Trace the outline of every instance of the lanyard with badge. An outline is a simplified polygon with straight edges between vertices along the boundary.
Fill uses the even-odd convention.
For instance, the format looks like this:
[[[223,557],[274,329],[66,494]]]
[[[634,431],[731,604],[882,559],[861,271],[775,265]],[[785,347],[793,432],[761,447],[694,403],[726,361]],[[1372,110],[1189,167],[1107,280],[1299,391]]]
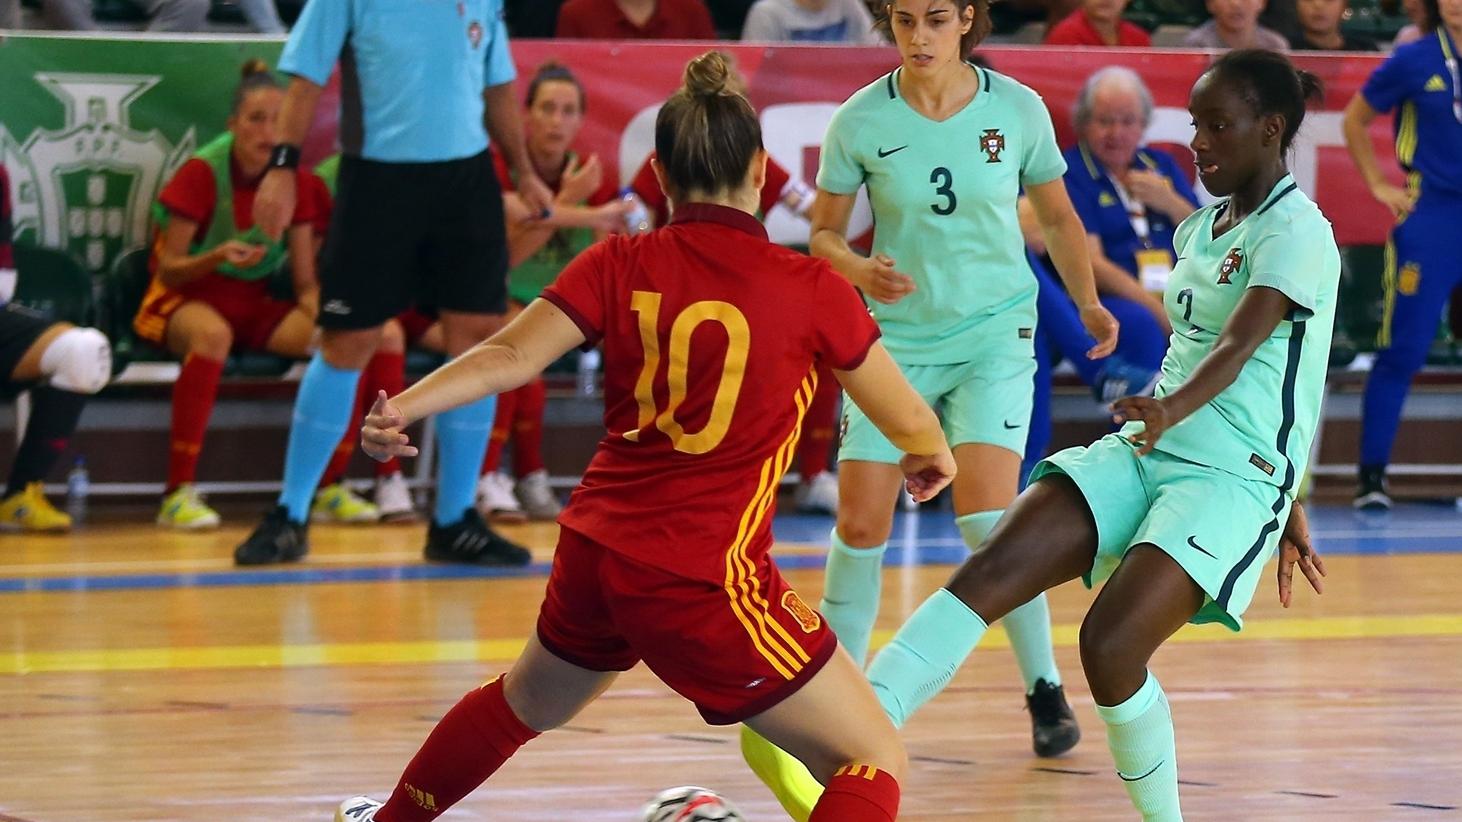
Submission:
[[[1439,26],[1437,32],[1441,45],[1445,64],[1450,75],[1453,100],[1453,111],[1455,119],[1462,124],[1462,72],[1459,72],[1459,63],[1455,44],[1451,42],[1450,35],[1443,26]]]
[[[1134,254],[1138,270],[1138,279],[1143,289],[1160,297],[1164,292],[1174,267],[1174,261],[1171,253],[1168,249],[1157,247],[1152,242],[1150,225],[1145,204],[1135,199],[1117,179],[1110,179],[1119,200],[1126,211],[1134,232],[1141,244]],[[1149,169],[1155,170],[1151,162],[1139,154],[1140,158]]]

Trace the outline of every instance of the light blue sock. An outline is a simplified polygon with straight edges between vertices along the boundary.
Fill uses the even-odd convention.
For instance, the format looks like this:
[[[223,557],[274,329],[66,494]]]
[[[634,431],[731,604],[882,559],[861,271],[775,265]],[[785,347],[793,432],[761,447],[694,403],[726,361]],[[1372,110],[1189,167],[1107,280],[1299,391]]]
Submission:
[[[1097,706],[1096,710],[1107,726],[1107,739],[1120,777],[1133,803],[1146,822],[1181,822],[1174,730],[1168,701],[1157,679],[1149,672],[1144,683],[1132,697],[1115,707]]]
[[[287,508],[290,519],[298,524],[307,522],[314,493],[331,457],[350,423],[360,370],[340,369],[329,365],[317,351],[310,360],[299,386],[287,446],[282,491],[278,502]]]
[[[871,633],[880,606],[881,566],[887,543],[869,548],[852,548],[843,541],[834,529],[826,565],[824,593],[818,608],[840,642],[861,669],[865,664]]]
[[[1037,680],[1043,679],[1055,687],[1061,684],[1060,674],[1054,658],[1048,601],[1045,593],[1041,593],[1027,603],[1016,608],[1003,617],[1001,621],[1008,635],[1024,681],[1027,695],[1033,694]],[[973,551],[977,550],[1003,514],[1004,510],[993,510],[971,514],[957,518],[956,522],[967,545]]]
[[[451,525],[461,520],[465,511],[473,506],[476,486],[494,421],[497,399],[495,394],[437,415],[436,421],[437,443],[437,494],[433,520],[438,525]]]
[[[946,589],[942,588],[933,594],[914,612],[888,645],[874,659],[868,670],[869,679],[885,712],[897,727],[902,727],[912,713],[944,688],[987,631],[988,626],[982,618]]]

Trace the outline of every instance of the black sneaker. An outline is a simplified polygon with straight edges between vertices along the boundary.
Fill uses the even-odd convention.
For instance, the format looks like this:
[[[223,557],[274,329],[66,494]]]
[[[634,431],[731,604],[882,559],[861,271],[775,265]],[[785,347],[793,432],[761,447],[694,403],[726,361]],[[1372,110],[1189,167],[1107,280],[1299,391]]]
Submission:
[[[1065,697],[1063,686],[1053,685],[1044,679],[1038,679],[1035,685],[1034,692],[1026,697],[1027,706],[1032,722],[1033,746],[1035,753],[1042,757],[1055,757],[1070,750],[1080,741],[1081,733],[1073,713]]]
[[[433,520],[430,526],[424,554],[428,561],[475,565],[520,567],[530,564],[532,557],[527,549],[508,540],[495,532],[485,523],[475,508],[468,508],[458,522],[448,526],[440,526]]]
[[[235,549],[234,558],[236,565],[244,566],[261,565],[297,561],[308,553],[307,526],[290,521],[286,507],[278,505],[267,513],[262,521],[244,542]]]
[[[1380,512],[1389,511],[1392,507],[1392,501],[1388,493],[1385,475],[1385,466],[1362,466],[1359,470],[1359,483],[1357,492],[1353,501],[1353,507],[1358,510],[1372,512]]]

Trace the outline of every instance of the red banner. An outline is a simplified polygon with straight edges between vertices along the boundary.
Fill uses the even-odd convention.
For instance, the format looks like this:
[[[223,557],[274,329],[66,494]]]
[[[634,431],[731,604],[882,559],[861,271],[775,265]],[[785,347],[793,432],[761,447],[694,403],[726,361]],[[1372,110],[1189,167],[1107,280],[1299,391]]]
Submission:
[[[512,44],[523,92],[536,66],[551,57],[569,66],[585,85],[588,101],[586,122],[578,141],[582,150],[598,153],[610,173],[627,182],[651,148],[656,108],[678,85],[686,61],[707,49],[707,44],[618,43],[587,41],[517,41]],[[856,90],[886,73],[898,63],[892,48],[716,45],[733,54],[748,82],[751,100],[761,113],[766,147],[781,164],[810,183],[815,179],[819,144],[832,111]],[[1139,72],[1150,88],[1157,104],[1147,141],[1172,151],[1186,169],[1193,159],[1186,146],[1192,131],[1186,107],[1189,89],[1211,58],[1205,53],[1187,51],[991,47],[980,51],[996,70],[1018,79],[1041,93],[1050,108],[1062,146],[1074,143],[1070,111],[1084,78],[1105,65],[1125,65]],[[1388,212],[1372,199],[1346,153],[1341,132],[1342,109],[1383,59],[1380,55],[1325,55],[1295,56],[1297,64],[1319,75],[1326,85],[1325,101],[1311,110],[1295,145],[1290,167],[1303,190],[1315,198],[1335,226],[1338,240],[1345,245],[1383,243],[1391,222]],[[774,240],[805,243],[806,225],[778,209],[770,215],[768,225]],[[1403,179],[1394,162],[1389,118],[1378,118],[1371,131],[1378,155],[1397,183]],[[334,120],[334,95],[322,101],[322,119]],[[865,210],[851,226],[859,234],[871,222]]]

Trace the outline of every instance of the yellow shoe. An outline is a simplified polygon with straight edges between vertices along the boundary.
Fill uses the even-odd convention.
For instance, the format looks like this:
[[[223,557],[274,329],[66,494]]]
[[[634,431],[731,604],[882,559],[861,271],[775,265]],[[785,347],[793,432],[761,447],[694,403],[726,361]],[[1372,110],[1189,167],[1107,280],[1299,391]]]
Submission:
[[[770,789],[785,811],[796,822],[807,822],[824,789],[812,776],[801,762],[778,748],[744,724],[740,736],[742,756],[755,775]]]
[[[167,527],[182,530],[196,530],[217,527],[220,523],[220,518],[216,511],[207,506],[192,483],[184,483],[165,496],[156,519],[157,524]]]
[[[310,516],[312,522],[330,522],[347,524],[372,523],[379,521],[381,515],[378,507],[355,493],[342,481],[319,490],[315,497]]]
[[[33,532],[64,532],[71,528],[72,522],[68,515],[56,509],[44,496],[42,482],[34,482],[26,485],[24,489],[0,501],[0,528]]]

